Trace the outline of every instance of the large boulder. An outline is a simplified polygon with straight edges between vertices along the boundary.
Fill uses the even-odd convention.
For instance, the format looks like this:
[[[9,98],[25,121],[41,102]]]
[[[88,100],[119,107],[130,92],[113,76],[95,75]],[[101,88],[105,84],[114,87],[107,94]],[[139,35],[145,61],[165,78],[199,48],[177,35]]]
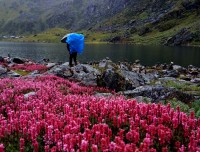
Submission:
[[[118,91],[122,90],[126,90],[127,85],[126,82],[125,78],[120,74],[111,69],[109,69],[105,70],[105,71],[100,77],[99,76],[97,82],[98,86],[106,87],[113,90]]]
[[[135,72],[130,71],[123,69],[108,69],[103,72],[103,73],[98,79],[98,84],[99,86],[108,87],[110,89],[117,91],[130,90],[142,85],[146,84],[145,83],[144,77],[142,75]]]
[[[49,74],[53,74],[58,76],[72,80],[77,81],[85,85],[96,86],[97,84],[97,76],[100,75],[100,72],[96,69],[91,66],[92,65],[82,64],[77,65],[74,67],[70,67],[68,62],[65,63],[61,65],[55,66],[50,70],[48,72]]]

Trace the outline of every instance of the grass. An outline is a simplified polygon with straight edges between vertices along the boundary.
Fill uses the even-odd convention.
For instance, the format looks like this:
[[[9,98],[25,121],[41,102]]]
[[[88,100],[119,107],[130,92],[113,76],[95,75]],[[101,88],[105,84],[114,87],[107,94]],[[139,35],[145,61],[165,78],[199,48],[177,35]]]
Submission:
[[[189,104],[186,104],[180,101],[179,101],[175,98],[171,99],[173,100],[164,101],[164,103],[166,106],[169,102],[171,106],[171,108],[177,109],[175,108],[178,106],[180,107],[180,111],[184,112],[189,115],[191,111],[194,111],[195,112],[195,116],[198,118],[200,118],[200,100],[197,100]]]
[[[21,75],[22,76],[26,76],[30,74],[31,73],[23,70],[14,70],[14,72]]]
[[[43,42],[52,43],[56,43],[60,42],[60,39],[66,34],[70,32],[71,31],[60,28],[52,28],[54,29],[50,29],[44,32],[38,34],[27,36],[23,38],[19,39],[13,39],[16,41],[31,42]]]
[[[181,91],[189,94],[193,94],[199,96],[200,96],[200,86],[198,86],[198,85],[187,82],[174,81],[170,80],[168,81],[166,81],[162,82],[162,85],[166,87],[172,87]]]

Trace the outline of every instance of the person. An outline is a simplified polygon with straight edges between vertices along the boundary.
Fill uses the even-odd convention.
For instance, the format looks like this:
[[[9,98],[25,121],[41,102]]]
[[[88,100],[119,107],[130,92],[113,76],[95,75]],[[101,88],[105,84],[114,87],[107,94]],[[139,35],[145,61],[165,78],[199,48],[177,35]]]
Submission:
[[[77,62],[77,56],[78,52],[80,54],[82,54],[84,47],[84,36],[83,34],[73,33],[69,33],[71,34],[66,34],[61,40],[62,43],[66,43],[67,44],[67,48],[69,53],[69,66],[71,67],[73,66],[72,61],[73,63],[73,60],[75,65],[79,64]]]
[[[70,46],[67,42],[66,45],[67,43],[67,47],[69,54],[69,66],[72,67],[73,66],[72,62],[74,61],[74,64],[77,65],[77,51],[74,50],[74,51],[70,53]]]

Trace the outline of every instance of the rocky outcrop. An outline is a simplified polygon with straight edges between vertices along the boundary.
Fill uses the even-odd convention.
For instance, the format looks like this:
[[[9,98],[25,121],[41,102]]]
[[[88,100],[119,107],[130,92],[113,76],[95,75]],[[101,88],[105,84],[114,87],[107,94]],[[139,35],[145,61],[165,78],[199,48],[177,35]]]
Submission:
[[[77,81],[84,84],[85,85],[89,85],[96,86],[97,84],[97,76],[101,73],[98,70],[89,65],[84,64],[80,64],[74,67],[70,67],[68,62],[65,63],[54,67],[47,73],[52,74],[65,78],[75,81]]]
[[[167,39],[167,41],[163,44],[166,45],[170,45],[174,46],[181,45],[186,45],[194,39],[194,35],[186,28],[183,28],[183,29],[178,32],[178,33],[171,37]]]
[[[189,102],[194,100],[195,99],[194,95],[188,94],[180,91],[174,88],[169,88],[161,86],[142,86],[133,90],[121,92],[119,93],[129,97],[134,98],[140,96],[146,97],[151,99],[152,102],[156,102],[156,103],[160,101],[170,99],[175,98],[185,103],[189,103]]]

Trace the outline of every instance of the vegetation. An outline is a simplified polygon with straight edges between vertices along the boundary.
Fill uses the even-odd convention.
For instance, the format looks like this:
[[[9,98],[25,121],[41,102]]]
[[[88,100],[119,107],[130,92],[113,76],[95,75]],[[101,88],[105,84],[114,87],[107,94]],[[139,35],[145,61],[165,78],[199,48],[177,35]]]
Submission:
[[[188,111],[188,107],[183,105],[178,106],[174,109],[174,105],[167,104],[167,106],[159,104],[154,104],[138,103],[134,100],[128,100],[121,96],[99,97],[94,96],[95,92],[108,91],[102,88],[81,86],[76,83],[54,76],[46,75],[45,76],[31,77],[15,79],[4,78],[0,83],[0,106],[0,125],[0,151],[82,151],[86,152],[91,151],[95,152],[102,151],[123,151],[127,152],[132,151],[199,151],[199,141],[200,131],[199,120],[195,117],[195,113],[191,111],[188,115],[180,110]],[[24,96],[31,91],[35,93],[27,97]]]
[[[84,33],[86,36],[86,42],[95,43],[103,43],[108,42],[121,43],[146,44],[154,44],[156,45],[165,44],[167,40],[177,34],[181,30],[185,28],[191,33],[193,39],[184,41],[181,45],[200,45],[200,32],[199,34],[200,16],[199,3],[195,0],[190,0],[184,1],[178,0],[174,1],[170,0],[158,1],[150,2],[149,0],[135,1],[136,2],[129,1],[123,2],[121,1],[117,2],[101,0],[102,1],[91,1],[85,0],[81,2],[75,3],[65,1],[61,2],[57,1],[50,1],[44,0],[43,2],[39,1],[36,3],[32,1],[16,2],[12,0],[5,1],[0,1],[0,21],[1,25],[0,30],[1,33],[8,33],[14,35],[23,34],[26,38],[16,39],[10,39],[17,41],[42,42],[58,42],[62,36],[69,32],[75,32]],[[79,11],[75,11],[74,7],[79,9]]]

